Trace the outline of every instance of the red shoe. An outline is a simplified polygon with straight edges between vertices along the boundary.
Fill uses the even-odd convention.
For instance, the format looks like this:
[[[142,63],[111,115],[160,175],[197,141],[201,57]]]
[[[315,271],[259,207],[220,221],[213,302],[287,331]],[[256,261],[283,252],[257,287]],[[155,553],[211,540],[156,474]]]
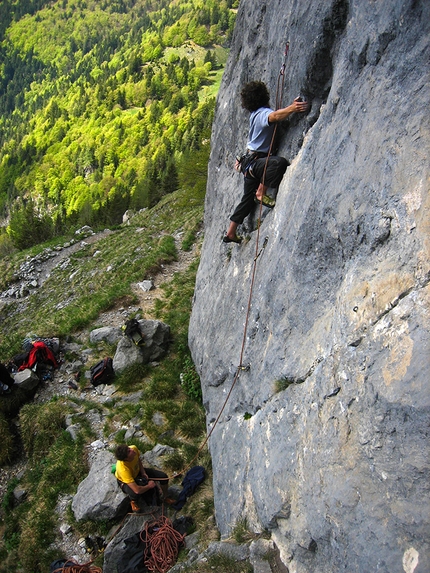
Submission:
[[[131,500],[131,508],[133,513],[139,513],[140,511],[139,505],[133,500]]]

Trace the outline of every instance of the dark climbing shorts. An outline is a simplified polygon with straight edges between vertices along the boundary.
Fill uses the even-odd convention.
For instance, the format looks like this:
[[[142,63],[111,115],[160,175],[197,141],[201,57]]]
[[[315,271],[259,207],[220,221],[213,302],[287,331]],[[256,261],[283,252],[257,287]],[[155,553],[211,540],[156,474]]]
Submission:
[[[255,206],[254,198],[256,191],[261,182],[269,188],[277,189],[284,175],[289,163],[285,158],[277,156],[270,156],[267,161],[267,167],[265,171],[266,158],[257,159],[253,164],[251,168],[252,175],[246,175],[244,182],[244,192],[240,202],[235,209],[233,214],[229,219],[238,224],[244,223],[243,221],[251,212]]]
[[[158,488],[154,488],[149,490],[143,494],[136,494],[127,484],[117,480],[120,487],[124,493],[128,495],[130,499],[136,501],[140,500],[144,500],[148,504],[153,504],[154,500],[154,495],[158,494]],[[151,468],[144,468],[148,476],[149,480],[155,480],[162,478],[167,478],[167,474],[165,472]],[[146,485],[149,481],[145,478],[144,478],[139,474],[135,479],[136,485]],[[163,484],[167,482],[163,479]]]

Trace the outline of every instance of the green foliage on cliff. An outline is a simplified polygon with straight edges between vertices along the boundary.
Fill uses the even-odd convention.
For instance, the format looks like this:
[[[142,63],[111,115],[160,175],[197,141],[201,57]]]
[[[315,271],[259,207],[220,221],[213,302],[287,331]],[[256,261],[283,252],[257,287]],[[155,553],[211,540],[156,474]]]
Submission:
[[[178,173],[192,164],[192,157],[210,136],[214,101],[234,24],[235,14],[230,0],[177,0],[123,0],[99,2],[94,0],[22,1],[5,0],[0,9],[0,148],[0,217],[10,216],[9,236],[15,247],[21,249],[58,235],[73,226],[87,224],[100,227],[119,223],[125,210],[153,206],[164,196],[178,188]],[[31,220],[27,233],[23,231],[23,220]],[[2,233],[0,249],[9,248]]]

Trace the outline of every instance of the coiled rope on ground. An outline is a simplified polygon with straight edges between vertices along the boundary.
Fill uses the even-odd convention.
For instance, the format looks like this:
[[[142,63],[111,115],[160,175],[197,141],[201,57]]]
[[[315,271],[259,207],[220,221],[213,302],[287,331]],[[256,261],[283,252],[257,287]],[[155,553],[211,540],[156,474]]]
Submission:
[[[149,571],[159,573],[166,573],[176,562],[179,550],[183,543],[185,535],[183,535],[173,528],[170,518],[161,515],[158,519],[152,521],[146,522],[144,528],[140,534],[140,538],[145,544],[144,564]]]

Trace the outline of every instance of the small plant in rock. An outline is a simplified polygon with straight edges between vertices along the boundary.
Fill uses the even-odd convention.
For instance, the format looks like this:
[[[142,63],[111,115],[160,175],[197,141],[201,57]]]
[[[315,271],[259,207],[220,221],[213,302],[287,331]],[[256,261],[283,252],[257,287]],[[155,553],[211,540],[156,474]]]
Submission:
[[[232,536],[236,542],[240,544],[245,543],[250,540],[255,538],[255,534],[251,533],[248,528],[248,523],[246,517],[237,521],[235,526],[233,529]]]
[[[127,430],[124,428],[123,428],[117,432],[115,436],[115,443],[117,444],[121,444],[125,442],[125,435]]]
[[[275,381],[275,392],[278,393],[288,388],[288,387],[297,383],[297,381],[290,377],[286,376],[283,377]]]

